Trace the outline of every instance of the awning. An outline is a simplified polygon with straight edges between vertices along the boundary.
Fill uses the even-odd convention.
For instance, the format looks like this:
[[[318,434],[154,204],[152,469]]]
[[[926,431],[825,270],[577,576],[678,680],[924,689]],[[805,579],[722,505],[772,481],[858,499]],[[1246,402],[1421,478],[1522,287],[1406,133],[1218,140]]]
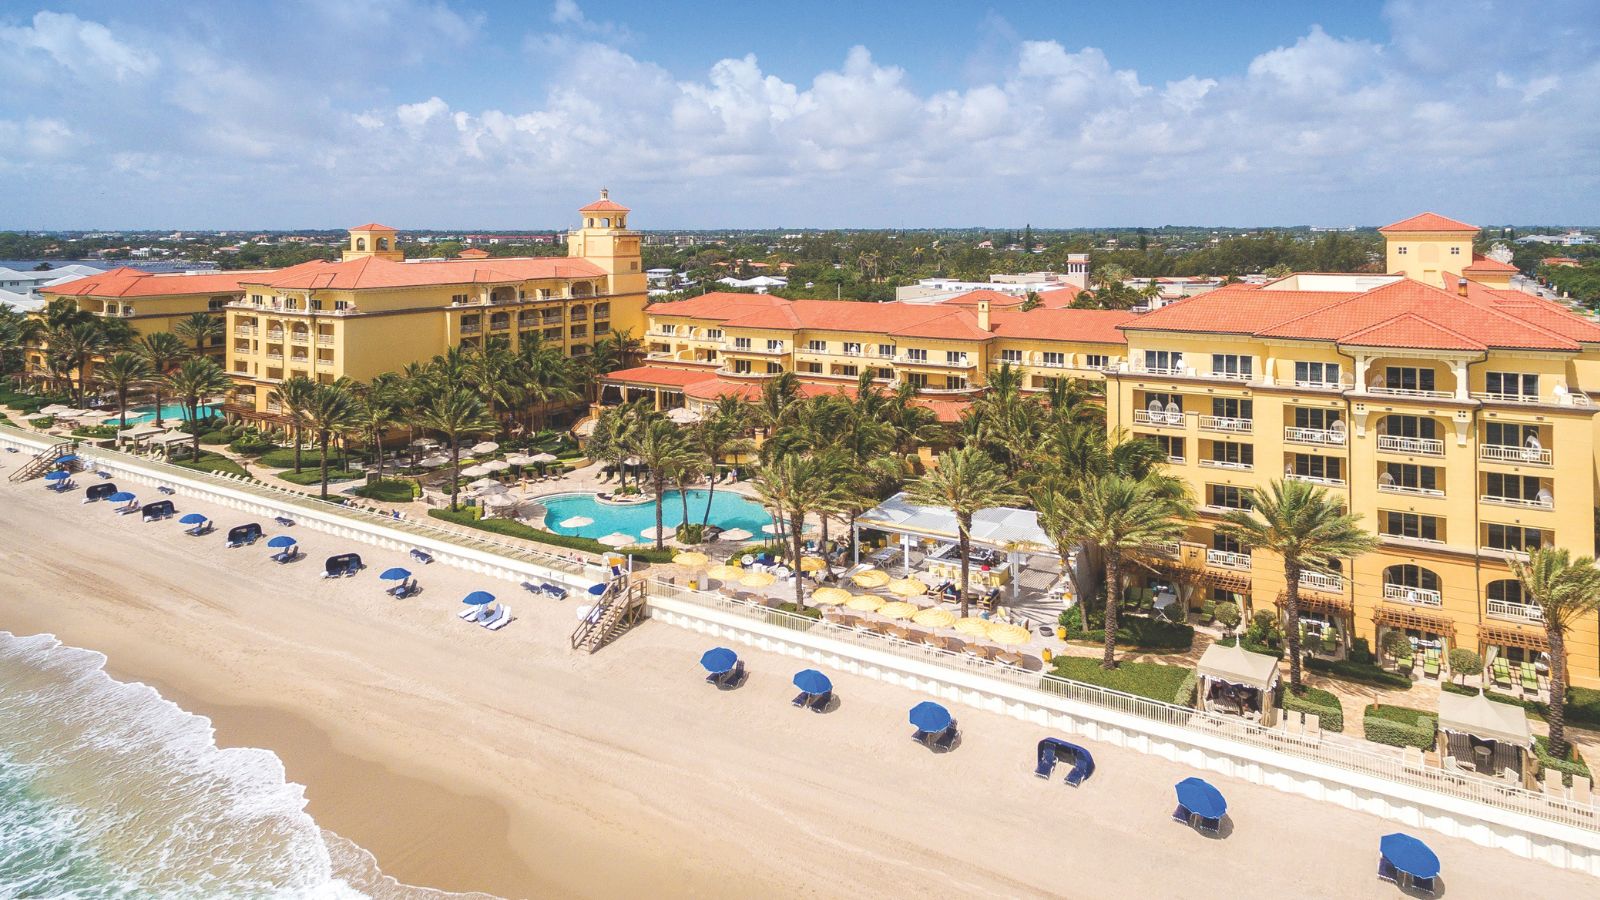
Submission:
[[[1439,696],[1439,713],[1438,726],[1441,730],[1469,734],[1482,739],[1508,743],[1523,747],[1531,746],[1532,738],[1525,711],[1520,707],[1491,700],[1481,694],[1471,696],[1442,692]]]
[[[1310,593],[1302,592],[1299,597],[1299,606],[1302,611],[1317,611],[1348,615],[1352,612],[1351,604],[1348,598],[1336,595],[1323,593]],[[1278,606],[1283,606],[1282,594],[1280,592]]]
[[[981,510],[974,515],[970,531],[971,542],[976,545],[1002,550],[1017,550],[1051,556],[1056,556],[1054,544],[1050,537],[1038,524],[1038,514],[1033,511],[1007,507],[995,507]],[[918,506],[907,501],[902,492],[856,518],[858,526],[899,534],[953,541],[959,538],[959,523],[953,512],[947,508]]]
[[[1380,605],[1374,612],[1374,623],[1403,628],[1415,628],[1437,634],[1453,636],[1455,632],[1454,622],[1447,618],[1411,609],[1400,609]]]
[[[1249,651],[1237,645],[1225,646],[1219,643],[1211,643],[1195,666],[1198,675],[1237,684],[1247,685],[1265,691],[1270,690],[1278,678],[1278,659],[1268,655]]]
[[[1480,628],[1480,639],[1483,644],[1505,647],[1516,647],[1541,652],[1549,652],[1548,637],[1543,633],[1485,622]]]

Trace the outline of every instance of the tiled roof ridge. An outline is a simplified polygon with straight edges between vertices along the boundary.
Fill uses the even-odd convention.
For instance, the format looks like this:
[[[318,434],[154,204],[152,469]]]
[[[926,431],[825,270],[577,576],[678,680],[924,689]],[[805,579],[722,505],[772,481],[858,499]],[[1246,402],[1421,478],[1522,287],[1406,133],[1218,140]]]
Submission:
[[[1487,344],[1461,333],[1412,310],[1405,310],[1389,318],[1337,338],[1337,343],[1361,345],[1361,339],[1411,320],[1431,330],[1448,335],[1476,349],[1487,349]]]

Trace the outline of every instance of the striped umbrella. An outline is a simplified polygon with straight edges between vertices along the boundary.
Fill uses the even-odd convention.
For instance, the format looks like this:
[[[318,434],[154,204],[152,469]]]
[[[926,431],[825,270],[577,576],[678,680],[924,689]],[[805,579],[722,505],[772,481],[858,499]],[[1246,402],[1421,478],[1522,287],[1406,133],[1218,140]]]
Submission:
[[[848,608],[859,611],[870,612],[880,609],[886,602],[884,598],[874,595],[864,594],[855,596],[845,603]]]
[[[989,622],[986,631],[986,636],[991,640],[1003,645],[1018,646],[1028,644],[1033,636],[1027,628],[1019,625],[1005,623]]]
[[[704,566],[709,562],[709,558],[704,553],[693,551],[687,551],[676,554],[672,559],[672,563],[691,568],[698,568]]]
[[[740,578],[739,583],[746,587],[756,587],[756,588],[769,586],[774,583],[776,579],[771,573],[763,572],[750,572],[745,574]]]
[[[706,573],[709,578],[721,581],[729,581],[738,580],[746,573],[741,567],[724,564],[710,567]]]
[[[811,601],[818,605],[835,605],[848,603],[852,596],[849,592],[841,588],[833,587],[823,587],[814,591],[811,595]]]
[[[895,601],[884,604],[877,610],[879,614],[891,619],[903,619],[911,617],[921,609],[912,603],[901,601]]]
[[[957,620],[954,624],[954,628],[961,633],[976,637],[987,638],[988,634],[987,629],[989,623],[985,620],[975,617],[965,617]]]
[[[870,569],[851,575],[852,581],[859,586],[866,588],[879,588],[888,584],[891,580],[889,575],[881,570]]]
[[[895,579],[887,584],[887,589],[892,593],[902,596],[910,597],[923,595],[927,590],[927,586],[919,580],[914,578]]]
[[[956,614],[946,609],[933,607],[920,610],[912,616],[912,621],[917,624],[932,627],[948,627],[956,621]]]

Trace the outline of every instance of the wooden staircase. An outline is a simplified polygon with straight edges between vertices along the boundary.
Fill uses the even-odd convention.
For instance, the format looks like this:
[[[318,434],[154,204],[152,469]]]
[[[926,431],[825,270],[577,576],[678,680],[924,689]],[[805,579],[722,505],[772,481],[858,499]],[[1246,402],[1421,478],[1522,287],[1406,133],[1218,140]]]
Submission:
[[[62,441],[48,447],[36,454],[32,459],[15,469],[9,476],[10,482],[21,482],[42,476],[53,466],[58,458],[71,452],[73,441]]]
[[[642,619],[646,603],[645,587],[643,583],[624,578],[613,582],[609,590],[599,598],[592,613],[584,618],[571,635],[571,647],[592,653],[614,640]]]

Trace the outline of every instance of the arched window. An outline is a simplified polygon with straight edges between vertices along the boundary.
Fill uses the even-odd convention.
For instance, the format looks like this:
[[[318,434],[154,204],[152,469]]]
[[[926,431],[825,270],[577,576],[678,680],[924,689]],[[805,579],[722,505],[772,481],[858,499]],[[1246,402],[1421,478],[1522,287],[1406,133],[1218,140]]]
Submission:
[[[611,219],[608,217],[606,217],[601,220],[603,227],[609,228],[611,224]]]
[[[590,296],[592,292],[592,288],[589,282],[583,281],[573,283],[570,294],[574,297],[585,297]]]
[[[355,248],[358,252],[367,250],[365,238],[355,238]]]
[[[616,218],[616,228],[625,228],[625,216],[620,216]]]
[[[1526,595],[1522,581],[1515,579],[1504,579],[1491,582],[1487,587],[1487,596],[1489,600],[1522,605],[1531,603],[1531,599]]]
[[[1386,587],[1392,585],[1436,592],[1440,590],[1440,581],[1436,573],[1428,569],[1412,564],[1401,564],[1388,567],[1384,570],[1383,579]]]
[[[594,220],[591,216],[585,219],[585,227],[590,228],[594,228]]]
[[[376,239],[376,250],[387,250],[389,247],[387,238],[381,237]]]

